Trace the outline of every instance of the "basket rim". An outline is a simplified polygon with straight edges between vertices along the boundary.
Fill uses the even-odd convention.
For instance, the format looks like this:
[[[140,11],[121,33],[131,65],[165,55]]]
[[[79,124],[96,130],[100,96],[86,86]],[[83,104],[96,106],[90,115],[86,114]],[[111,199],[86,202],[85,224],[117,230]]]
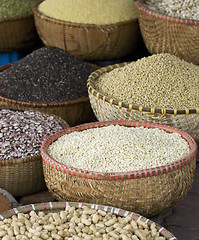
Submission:
[[[3,220],[12,217],[13,215],[17,215],[19,213],[28,213],[32,211],[38,211],[59,210],[63,210],[68,206],[73,206],[77,208],[82,208],[85,206],[89,207],[90,209],[101,210],[112,213],[116,215],[125,217],[129,215],[134,219],[132,220],[145,222],[149,226],[153,223],[155,223],[157,229],[161,236],[166,237],[167,240],[177,240],[177,238],[170,232],[165,228],[161,226],[153,221],[139,214],[134,212],[130,212],[120,208],[116,208],[109,205],[103,205],[90,203],[78,202],[43,202],[41,203],[40,203],[25,205],[14,208],[4,212],[4,213],[0,214],[0,220]]]
[[[129,24],[138,20],[138,16],[134,18],[127,20],[119,22],[108,24],[96,24],[82,23],[78,23],[67,21],[56,19],[48,16],[43,13],[41,13],[38,9],[39,4],[46,0],[39,0],[34,3],[32,8],[33,14],[39,17],[43,20],[44,20],[48,21],[53,22],[56,24],[62,25],[66,25],[79,28],[81,27],[84,28],[94,28],[99,27],[103,28],[112,27],[116,27],[124,25]]]
[[[44,112],[37,110],[29,108],[21,107],[22,106],[8,105],[0,105],[0,110],[5,109],[9,109],[13,111],[24,111],[39,112],[43,114],[41,115],[49,116],[53,116],[56,121],[61,125],[63,129],[65,129],[69,127],[68,123],[60,117],[56,115],[49,113]],[[33,162],[38,160],[41,159],[41,154],[36,154],[38,155],[28,156],[24,158],[17,158],[6,160],[0,160],[0,166],[8,166],[13,164],[17,164],[29,162]]]
[[[168,125],[162,125],[153,123],[145,122],[118,120],[109,121],[95,122],[87,123],[63,130],[47,137],[43,142],[41,146],[41,153],[43,164],[46,164],[55,169],[65,174],[72,175],[82,178],[99,180],[124,180],[131,179],[144,178],[166,174],[180,169],[185,166],[190,164],[192,161],[196,160],[197,149],[197,145],[194,139],[190,135],[183,131],[179,129],[172,127]],[[78,169],[74,167],[65,165],[57,161],[49,155],[48,150],[49,145],[50,145],[60,137],[66,134],[70,134],[72,132],[81,131],[93,128],[109,126],[110,125],[118,125],[130,127],[140,127],[142,126],[146,128],[156,128],[161,129],[170,133],[176,132],[180,134],[189,144],[190,150],[189,154],[182,156],[181,158],[166,165],[147,169],[137,170],[126,172],[100,172]]]
[[[119,107],[120,108],[125,108],[131,111],[132,110],[136,110],[142,112],[149,112],[153,114],[157,113],[162,114],[162,117],[168,114],[174,115],[183,114],[187,114],[185,115],[192,114],[199,114],[199,107],[198,107],[191,109],[173,109],[161,108],[151,107],[141,106],[134,104],[130,104],[125,102],[119,101],[104,95],[95,89],[93,85],[96,78],[100,77],[103,74],[113,70],[113,69],[122,67],[126,66],[131,62],[125,62],[117,64],[111,65],[98,69],[90,74],[88,80],[87,78],[87,83],[88,93],[90,93],[99,100],[109,103],[110,105],[114,105]]]
[[[17,16],[4,18],[0,18],[0,25],[2,23],[16,21],[24,20],[30,18],[34,17],[33,16],[33,13],[30,14],[29,14],[22,16]]]
[[[161,13],[157,11],[149,9],[145,3],[145,0],[137,0],[136,3],[137,9],[142,12],[148,15],[149,16],[155,17],[157,19],[170,22],[173,23],[178,23],[187,25],[192,26],[197,26],[199,24],[199,20],[195,19],[193,19],[177,17],[170,16],[166,14]]]
[[[4,97],[0,95],[0,101],[4,102],[8,102],[10,105],[13,104],[17,104],[23,107],[33,107],[31,108],[39,107],[37,108],[46,107],[52,107],[65,106],[73,104],[83,103],[89,101],[89,97],[82,98],[74,100],[59,102],[40,103],[34,102],[28,102],[17,100],[12,99],[5,97]],[[0,66],[0,72],[1,72],[12,66],[15,63],[10,63]]]

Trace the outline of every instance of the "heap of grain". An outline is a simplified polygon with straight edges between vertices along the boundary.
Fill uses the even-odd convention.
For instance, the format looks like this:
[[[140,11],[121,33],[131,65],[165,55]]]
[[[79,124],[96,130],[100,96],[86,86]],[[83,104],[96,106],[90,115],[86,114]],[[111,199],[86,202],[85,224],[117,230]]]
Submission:
[[[11,218],[0,221],[0,236],[2,240],[27,239],[46,239],[50,240],[53,239],[62,240],[60,239],[77,240],[81,239],[90,240],[94,239],[98,240],[102,239],[107,240],[115,239],[130,240],[148,239],[149,240],[163,240],[167,239],[160,234],[155,223],[148,224],[139,219],[136,221],[129,214],[125,217],[119,216],[109,212],[109,213],[103,210],[99,210],[91,209],[85,206],[81,209],[76,209],[67,205],[66,209],[58,212],[54,212],[46,213],[41,211],[37,212],[33,211],[29,213],[19,213]]]
[[[141,106],[161,108],[178,109],[196,108],[199,104],[199,67],[190,63],[188,63],[172,55],[165,53],[160,54],[155,54],[145,58],[145,57],[129,64],[125,67],[117,68],[109,72],[102,74],[95,82],[95,89],[104,95],[119,101],[130,103]]]
[[[21,16],[25,16],[31,14],[32,14],[32,7],[33,3],[37,0],[1,0],[0,13],[0,19],[3,18],[16,17]]]
[[[163,14],[165,14],[169,16],[192,19],[199,20],[199,1],[191,0],[177,1],[179,0],[146,0],[145,4],[147,5],[149,9],[154,10]]]
[[[0,160],[6,160],[20,158],[24,158],[32,156],[39,155],[40,151],[40,147],[42,142],[48,134],[52,134],[63,129],[61,125],[55,120],[53,116],[49,116],[45,115],[40,112],[20,111],[14,111],[7,109],[1,109],[0,112]]]
[[[62,0],[44,0],[39,6],[39,11],[46,15],[56,19],[73,22],[78,23],[101,24],[109,24],[129,20],[133,18],[137,18],[137,13],[134,0],[94,0],[96,1],[90,0],[66,0],[68,1]]]
[[[140,127],[137,128],[111,125],[111,126],[99,128],[94,128],[78,132],[74,132],[64,135],[49,146],[49,154],[57,161],[70,167],[71,166],[80,169],[99,172],[124,172],[145,169],[165,165],[178,159],[189,152],[189,144],[177,133],[167,133],[166,131],[157,129],[152,129]]]

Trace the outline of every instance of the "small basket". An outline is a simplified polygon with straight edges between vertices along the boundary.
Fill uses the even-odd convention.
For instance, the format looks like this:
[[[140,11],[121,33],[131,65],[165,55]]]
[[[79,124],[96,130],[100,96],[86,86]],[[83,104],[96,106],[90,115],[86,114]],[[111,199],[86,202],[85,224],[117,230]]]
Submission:
[[[64,21],[52,18],[45,15],[38,11],[38,6],[44,0],[38,0],[33,7],[33,11],[34,15],[36,28],[41,39],[46,46],[54,46],[62,49],[69,52],[74,55],[83,59],[91,61],[94,60],[104,60],[118,58],[126,55],[133,51],[136,47],[138,43],[140,35],[138,21],[137,17],[133,19],[126,21],[110,24],[99,25],[95,24],[90,24],[76,23]]]
[[[41,154],[43,161],[44,176],[48,189],[54,197],[56,199],[60,201],[82,201],[92,203],[111,205],[115,207],[121,207],[127,210],[137,212],[145,216],[152,216],[160,213],[166,209],[171,207],[184,197],[191,186],[193,181],[196,163],[197,146],[195,142],[187,133],[169,126],[142,122],[128,121],[114,121],[98,122],[85,124],[81,125],[61,131],[46,138],[41,147]],[[149,169],[139,170],[128,172],[115,172],[105,173],[76,169],[75,166],[67,166],[58,162],[51,157],[48,152],[48,147],[61,136],[77,131],[82,131],[88,129],[102,127],[112,125],[112,124],[132,127],[142,126],[148,128],[159,128],[170,133],[177,132],[187,141],[190,147],[190,153],[177,161],[173,162],[168,165]]]
[[[1,213],[10,209],[15,208],[19,206],[19,204],[13,196],[8,192],[4,189],[0,188],[0,203],[1,201],[0,208],[0,213]]]
[[[46,188],[43,173],[41,154],[24,158],[20,158],[7,160],[0,160],[0,187],[7,190],[9,192],[14,196],[22,196],[34,193],[42,190]],[[0,105],[0,109],[9,109],[15,111],[23,111],[27,110],[36,112],[36,110],[20,107],[8,105]],[[48,116],[53,116],[56,121],[64,128],[70,127],[63,119],[52,114],[41,113]]]
[[[133,212],[129,212],[122,209],[115,208],[111,206],[107,206],[94,204],[90,204],[78,202],[46,202],[48,203],[43,203],[27,205],[15,208],[5,212],[0,216],[2,220],[10,218],[14,215],[16,215],[19,213],[29,213],[30,211],[34,211],[38,212],[41,211],[45,213],[53,212],[57,212],[65,210],[66,206],[69,206],[74,207],[77,209],[79,209],[85,206],[86,206],[91,209],[100,210],[102,210],[108,213],[111,213],[122,217],[131,216],[133,220],[145,223],[149,226],[154,222],[138,214]],[[164,237],[168,240],[177,240],[177,239],[173,234],[163,227],[155,223],[157,231],[160,233],[160,236]]]
[[[112,70],[116,68],[122,67],[127,65],[129,63],[122,63],[108,66],[97,70],[90,75],[87,82],[88,92],[91,105],[96,117],[99,121],[124,120],[129,120],[144,121],[173,126],[173,127],[181,129],[189,134],[199,143],[199,108],[197,107],[194,109],[170,109],[150,107],[140,106],[134,104],[130,104],[116,100],[104,95],[96,90],[94,83],[97,78],[103,74]]]
[[[36,44],[39,39],[37,32],[35,27],[33,14],[28,15],[20,17],[14,17],[2,19],[1,17],[0,22],[0,52],[9,52],[19,50],[26,48],[29,48]]]
[[[136,3],[139,13],[139,23],[142,36],[144,41],[147,48],[151,54],[158,53],[169,53],[175,55],[180,58],[195,64],[199,64],[199,21],[195,20],[174,17],[165,15],[150,9],[145,5],[145,0],[138,0]]]
[[[75,125],[91,121],[94,121],[95,117],[90,104],[89,99],[88,97],[64,102],[50,103],[37,103],[18,101],[7,98],[0,96],[0,106],[3,105],[11,105],[15,106],[32,108],[38,111],[46,112],[47,113],[51,113],[61,117],[62,118],[71,126],[75,126]],[[12,63],[10,63],[0,67],[0,71],[2,71],[12,66]],[[97,65],[91,65],[94,66],[97,68]]]

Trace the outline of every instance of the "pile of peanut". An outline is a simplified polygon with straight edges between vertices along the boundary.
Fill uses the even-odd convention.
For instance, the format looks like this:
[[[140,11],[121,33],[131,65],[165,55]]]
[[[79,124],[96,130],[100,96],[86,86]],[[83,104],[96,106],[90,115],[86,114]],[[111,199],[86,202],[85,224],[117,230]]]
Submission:
[[[10,218],[0,221],[0,239],[4,240],[23,239],[27,239],[40,240],[44,239],[53,240],[78,240],[82,239],[89,240],[95,239],[96,240],[120,240],[118,239],[126,240],[130,239],[137,240],[164,240],[167,238],[160,236],[155,224],[154,222],[150,226],[145,222],[138,219],[137,221],[133,220],[132,216],[128,215],[125,217],[117,216],[117,215],[100,210],[91,209],[85,206],[77,209],[74,207],[67,206],[66,209],[58,212],[52,212],[48,213],[31,211],[32,212],[26,214],[20,213],[14,215]]]

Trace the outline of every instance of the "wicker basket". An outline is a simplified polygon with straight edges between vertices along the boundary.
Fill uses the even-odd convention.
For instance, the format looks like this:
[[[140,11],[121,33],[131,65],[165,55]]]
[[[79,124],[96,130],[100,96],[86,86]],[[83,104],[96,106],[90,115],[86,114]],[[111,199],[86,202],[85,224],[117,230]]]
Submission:
[[[89,97],[91,105],[96,117],[99,121],[116,120],[129,120],[144,121],[168,125],[181,129],[189,134],[199,143],[199,108],[197,107],[194,109],[169,109],[161,108],[163,109],[145,107],[129,104],[115,100],[103,95],[99,92],[95,90],[94,82],[99,76],[116,68],[125,66],[129,63],[122,63],[118,64],[112,65],[99,69],[91,74],[87,82]]]
[[[43,173],[41,154],[30,157],[22,158],[6,160],[0,160],[0,187],[6,190],[15,196],[22,196],[37,192],[42,190],[46,188]],[[35,111],[35,110],[29,108],[19,107],[10,105],[0,105],[0,109],[9,109],[15,111],[22,111],[26,110]],[[64,120],[57,116],[53,115],[55,120],[59,122],[63,129],[69,127],[69,126]],[[50,117],[52,114],[42,113]]]
[[[193,139],[186,133],[180,130],[165,125],[161,125],[143,122],[138,122],[132,121],[128,122],[122,121],[114,121],[110,122],[98,122],[85,124],[74,127],[49,136],[43,143],[41,149],[41,154],[43,161],[44,176],[48,189],[54,197],[56,199],[60,201],[82,201],[91,203],[92,202],[99,204],[105,204],[123,208],[130,211],[135,211],[145,216],[153,216],[172,206],[182,199],[190,188],[193,181],[196,164],[197,145]],[[122,172],[118,173],[114,172],[109,173],[93,172],[77,169],[73,167],[61,164],[52,158],[48,153],[48,146],[50,145],[60,137],[75,131],[80,131],[92,128],[107,126],[112,124],[131,127],[142,126],[149,128],[157,128],[162,129],[168,132],[179,132],[185,140],[186,139],[190,146],[190,153],[177,161],[166,166],[130,172]]]
[[[139,27],[137,18],[130,20],[113,24],[98,25],[94,24],[87,24],[75,23],[54,19],[43,14],[38,11],[38,6],[44,0],[39,0],[33,7],[33,11],[34,15],[36,28],[41,39],[46,46],[54,46],[62,49],[67,51],[76,56],[86,60],[103,60],[117,58],[124,56],[129,53],[133,51],[136,47],[140,36]]]
[[[154,222],[138,214],[133,212],[129,212],[122,209],[115,208],[111,206],[107,206],[94,204],[90,204],[78,202],[49,202],[45,203],[41,203],[37,204],[26,205],[9,210],[0,215],[1,220],[7,219],[13,217],[11,216],[16,215],[19,213],[24,213],[26,214],[32,211],[38,212],[41,211],[47,214],[47,213],[52,212],[57,212],[65,210],[66,206],[69,206],[74,207],[77,209],[79,209],[85,206],[86,206],[91,209],[100,210],[102,210],[108,213],[111,213],[122,217],[131,216],[133,220],[145,223],[149,226]],[[155,223],[157,231],[160,233],[160,236],[164,237],[168,240],[177,240],[177,239],[173,234],[163,227]]]
[[[34,19],[33,14],[21,17],[14,17],[10,18],[0,19],[0,52],[9,52],[26,48],[29,48],[36,44],[39,39],[37,33],[34,22]]]
[[[199,64],[199,21],[195,20],[171,17],[149,9],[145,4],[145,0],[138,0],[136,5],[139,11],[139,23],[142,36],[144,40],[146,46],[150,53],[169,53],[175,55],[180,58],[195,64]]]
[[[1,213],[10,209],[15,208],[18,206],[19,206],[19,204],[13,196],[8,192],[4,189],[0,188],[0,213]]]
[[[88,97],[76,100],[68,101],[64,102],[50,103],[33,103],[29,102],[17,101],[7,98],[0,96],[0,106],[3,105],[9,105],[25,107],[32,108],[39,111],[50,113],[54,114],[61,117],[62,118],[71,126],[75,126],[75,125],[87,122],[94,121],[95,117],[90,104],[89,99]],[[0,71],[2,71],[6,69],[12,65],[12,63],[11,63],[0,67]],[[97,65],[93,65],[91,66],[96,66],[97,69]]]

